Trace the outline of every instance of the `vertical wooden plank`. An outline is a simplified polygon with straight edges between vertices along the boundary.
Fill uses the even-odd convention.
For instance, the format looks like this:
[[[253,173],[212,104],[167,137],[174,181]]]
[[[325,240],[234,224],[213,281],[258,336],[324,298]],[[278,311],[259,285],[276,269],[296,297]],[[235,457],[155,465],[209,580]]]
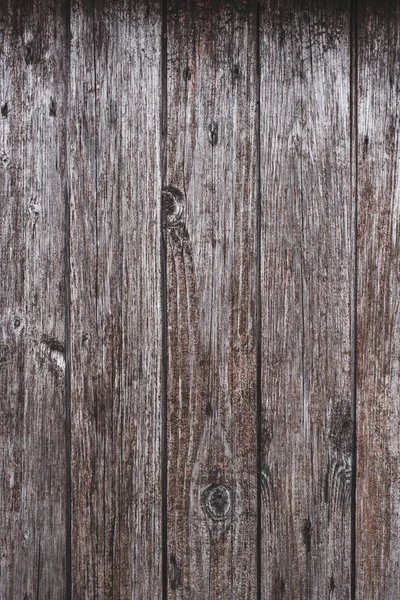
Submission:
[[[357,507],[356,548],[357,598],[367,600],[382,598],[398,598],[400,594],[399,563],[400,525],[400,453],[399,402],[400,382],[399,359],[400,352],[399,273],[400,262],[399,255],[400,233],[398,225],[400,213],[399,159],[400,105],[399,87],[400,7],[396,2],[377,2],[370,0],[359,5],[358,113],[358,289],[357,434]]]
[[[262,407],[262,569],[261,594],[264,599],[307,599],[350,598],[351,546],[352,396],[351,373],[351,311],[354,279],[351,229],[352,217],[350,183],[350,101],[349,2],[296,1],[266,2],[261,12],[260,60],[261,64],[261,215]]]
[[[71,373],[73,502],[72,509],[72,556],[73,594],[75,598],[137,598],[153,600],[161,597],[161,497],[160,440],[161,418],[160,375],[161,349],[160,285],[160,217],[161,211],[160,138],[161,16],[159,2],[95,0],[93,4],[76,0],[72,2],[71,95],[70,126],[71,150],[71,327],[72,369]]]
[[[257,303],[256,166],[257,162],[256,75],[256,51],[257,31],[255,2],[168,2],[167,41],[167,81],[168,115],[167,187],[164,193],[164,216],[166,227],[168,328],[168,546],[169,598],[188,598],[254,598],[256,594],[256,539],[257,517],[256,448],[256,310]]]
[[[51,599],[65,597],[65,463],[64,396],[65,344],[64,307],[65,301],[64,268],[65,140],[65,75],[64,68],[65,46],[65,8],[63,4],[40,0],[29,2],[10,0],[3,3],[0,21],[1,50],[0,55],[0,190],[1,197],[0,242],[1,285],[0,292],[0,598]]]

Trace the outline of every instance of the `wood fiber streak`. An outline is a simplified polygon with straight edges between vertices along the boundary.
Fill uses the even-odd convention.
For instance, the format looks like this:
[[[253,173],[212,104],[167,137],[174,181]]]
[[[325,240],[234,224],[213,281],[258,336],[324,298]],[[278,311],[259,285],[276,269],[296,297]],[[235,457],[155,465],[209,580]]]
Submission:
[[[358,110],[358,305],[357,418],[357,505],[356,548],[357,600],[394,600],[400,597],[399,561],[400,529],[400,403],[400,314],[399,310],[400,288],[400,228],[399,142],[400,130],[400,67],[399,63],[400,43],[400,6],[395,2],[368,2],[359,7]]]
[[[261,65],[261,211],[262,411],[262,482],[261,597],[266,600],[350,599],[351,543],[352,402],[351,369],[351,313],[354,279],[352,240],[352,208],[350,186],[350,100],[349,3],[314,1],[299,3],[287,1],[268,4],[261,9],[260,61]]]
[[[65,21],[63,4],[40,0],[33,3],[34,2],[3,1],[0,19],[0,102],[1,106],[0,127],[0,253],[1,275],[0,298],[0,599],[51,599],[65,598],[65,465],[64,398],[65,341],[64,308],[65,301],[64,268],[65,137],[64,114],[65,75],[64,68]]]
[[[141,2],[96,0],[93,4],[73,0],[71,15],[72,44],[71,49],[70,163],[71,195],[71,323],[72,499],[72,563],[73,597],[83,599],[161,598],[161,332],[160,284],[161,178],[160,170],[161,10],[158,2]]]
[[[256,78],[256,12],[250,3],[222,3],[169,2],[168,7],[167,38],[167,82],[168,114],[167,187],[163,196],[167,258],[168,364],[168,597],[179,599],[247,599],[256,597],[256,552],[257,504],[256,464],[256,359],[257,253],[256,164],[257,159]]]

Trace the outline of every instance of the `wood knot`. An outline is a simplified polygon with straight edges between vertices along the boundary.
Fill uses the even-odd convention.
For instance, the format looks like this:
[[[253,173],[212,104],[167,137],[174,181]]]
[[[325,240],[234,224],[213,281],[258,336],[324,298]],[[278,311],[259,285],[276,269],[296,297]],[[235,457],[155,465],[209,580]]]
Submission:
[[[170,228],[173,228],[183,224],[184,206],[184,198],[182,192],[178,189],[172,186],[169,186],[162,190],[162,199],[163,221],[166,226]]]
[[[51,97],[50,99],[49,114],[51,117],[55,117],[57,114],[57,106],[55,100]]]
[[[44,335],[41,340],[40,347],[42,355],[48,357],[50,360],[61,372],[65,372],[66,360],[66,353],[64,344],[56,339]]]
[[[239,64],[234,64],[232,71],[233,79],[238,79],[240,76],[240,68]]]
[[[224,521],[229,517],[232,511],[233,499],[233,492],[231,488],[223,484],[212,484],[202,491],[202,506],[207,516],[214,521]]]
[[[1,150],[0,154],[0,158],[2,166],[6,169],[9,166],[10,162],[10,158],[5,151],[6,150]]]
[[[213,147],[217,145],[218,141],[218,126],[217,122],[213,121],[212,121],[209,126],[209,141],[211,145]]]
[[[5,104],[1,106],[1,116],[5,118],[7,118],[9,112],[8,103],[6,102]]]
[[[28,43],[25,48],[25,61],[27,65],[31,65],[34,61],[34,51],[33,47],[31,43]]]

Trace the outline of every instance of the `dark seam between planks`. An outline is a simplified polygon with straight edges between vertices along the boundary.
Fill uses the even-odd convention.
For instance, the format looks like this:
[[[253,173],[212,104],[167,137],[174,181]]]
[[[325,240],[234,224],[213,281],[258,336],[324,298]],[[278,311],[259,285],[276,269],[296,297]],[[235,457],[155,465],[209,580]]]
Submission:
[[[262,326],[261,277],[261,108],[260,104],[261,100],[260,28],[261,27],[260,8],[260,3],[257,1],[256,12],[256,41],[255,45],[256,53],[256,150],[257,154],[256,163],[256,178],[257,210],[256,233],[257,237],[256,248],[256,268],[257,272],[256,277],[257,310],[256,325],[256,406],[257,466],[257,521],[256,544],[256,588],[257,600],[261,600],[261,549],[262,529],[261,525],[262,489],[261,483],[262,479],[262,396],[261,387],[262,365],[262,350],[261,346]]]
[[[96,243],[96,268],[95,291],[96,317],[96,334],[98,334],[98,309],[99,287],[98,281],[99,277],[98,269],[99,261],[98,241],[99,237],[98,224],[98,106],[97,83],[97,71],[96,48],[96,19],[95,14],[96,0],[92,0],[91,10],[92,10],[93,49],[93,66],[94,88],[94,126],[95,130],[94,141],[95,155],[94,159],[95,171],[95,204],[96,208],[95,219]],[[95,411],[95,421],[96,433],[98,424],[97,415],[97,400],[96,398]],[[97,584],[97,574],[96,576],[96,586]]]
[[[162,502],[161,512],[162,516],[161,530],[162,558],[162,600],[168,600],[168,549],[167,524],[167,488],[168,482],[167,478],[168,460],[167,429],[168,356],[168,316],[167,293],[167,260],[166,227],[163,205],[161,196],[160,201],[160,246],[161,280],[160,290],[161,294],[161,324],[162,346],[161,369],[161,480]],[[161,92],[160,125],[161,138],[160,143],[161,191],[167,184],[166,180],[167,154],[167,58],[167,6],[168,0],[161,0]]]
[[[98,132],[99,123],[98,110],[97,76],[96,35],[97,31],[96,24],[96,0],[92,0],[92,7],[91,5],[92,14],[93,46],[92,45],[93,57],[94,97],[94,142],[95,154],[94,158],[95,172],[95,184],[94,188],[95,198],[95,220],[96,242],[95,296],[96,316],[96,334],[98,337],[99,331],[98,311],[99,289],[99,248],[98,197],[98,157],[99,153]],[[96,390],[96,395],[94,403],[94,420],[96,436],[96,446],[95,451],[97,457],[98,454],[98,433],[99,421],[98,396]],[[97,554],[94,563],[94,587],[95,600],[99,600],[99,565]],[[96,505],[96,549],[99,545],[99,524],[97,511],[99,510]],[[96,486],[98,486],[97,470],[96,472]],[[103,495],[105,491],[103,488]]]
[[[358,110],[358,0],[351,0],[350,27],[350,162],[351,196],[353,219],[352,229],[353,243],[353,271],[354,281],[353,288],[351,333],[352,337],[351,381],[352,389],[353,429],[352,436],[352,473],[351,496],[351,600],[356,600],[356,529],[357,453],[357,314],[358,270],[357,241],[358,217]]]
[[[65,221],[65,254],[64,258],[65,280],[65,398],[65,446],[66,468],[65,478],[66,494],[65,502],[66,520],[66,600],[72,600],[72,478],[71,455],[71,309],[70,254],[70,181],[69,170],[70,166],[69,153],[69,102],[70,70],[71,58],[70,54],[71,34],[70,28],[71,8],[70,0],[65,0],[65,25],[66,29],[65,42],[65,84],[64,88],[65,100],[64,104],[65,116]]]

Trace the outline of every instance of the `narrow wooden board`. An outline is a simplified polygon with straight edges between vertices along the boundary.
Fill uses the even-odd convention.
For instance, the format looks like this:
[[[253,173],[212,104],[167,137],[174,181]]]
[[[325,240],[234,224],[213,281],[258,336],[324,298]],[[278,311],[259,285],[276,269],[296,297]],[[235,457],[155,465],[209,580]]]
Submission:
[[[400,41],[400,8],[397,2],[372,2],[359,3],[358,44],[358,278],[357,421],[357,510],[356,549],[357,599],[368,600],[380,598],[394,599],[400,597],[399,563],[400,559],[400,368],[400,314],[399,310],[400,288],[400,232],[399,228],[400,208],[399,162],[400,108],[400,67],[399,63]]]
[[[159,2],[97,0],[92,4],[73,0],[71,10],[70,146],[71,210],[71,337],[72,479],[72,562],[73,596],[77,598],[137,598],[153,600],[161,597],[161,354],[160,261],[161,169],[160,165],[161,15]]]
[[[167,166],[164,208],[167,266],[168,351],[168,598],[198,598],[211,599],[234,598],[243,600],[256,597],[256,542],[257,520],[256,437],[257,212],[257,113],[256,8],[249,2],[182,2],[168,2],[167,39],[167,89],[168,111]]]
[[[65,321],[64,251],[65,179],[65,8],[62,3],[38,0],[34,3],[11,0],[2,3],[0,22],[0,197],[1,207],[0,232],[0,507],[0,598],[27,600],[33,598],[47,599],[64,598],[66,590],[65,505],[65,446],[64,423]]]
[[[267,2],[261,9],[260,21],[261,99],[261,245],[262,377],[262,482],[261,598],[274,600],[350,598],[351,558],[352,392],[351,377],[351,311],[354,279],[352,237],[352,216],[350,160],[350,2],[325,2],[317,0],[303,3],[286,0],[282,2]]]

